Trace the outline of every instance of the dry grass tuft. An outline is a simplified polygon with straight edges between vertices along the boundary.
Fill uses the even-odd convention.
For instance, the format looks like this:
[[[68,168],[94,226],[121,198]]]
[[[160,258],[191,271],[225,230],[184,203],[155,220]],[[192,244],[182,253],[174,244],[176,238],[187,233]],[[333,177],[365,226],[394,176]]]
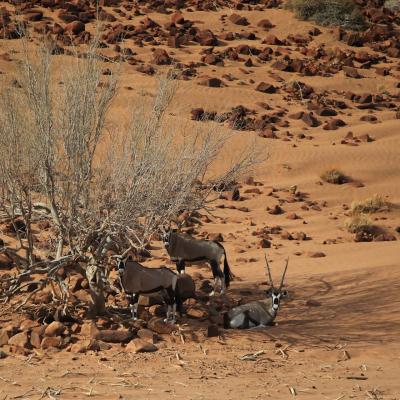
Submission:
[[[287,4],[289,8],[293,10],[298,18],[305,20],[310,20],[314,21],[318,24],[325,26],[341,26],[347,29],[360,30],[365,27],[365,21],[362,13],[355,1],[351,0],[289,0]]]
[[[374,225],[372,221],[366,216],[362,214],[359,214],[349,219],[345,222],[345,226],[349,233],[372,233],[374,229]]]
[[[380,195],[376,194],[370,198],[366,199],[362,201],[354,201],[351,206],[351,210],[353,214],[370,213],[374,213],[380,211],[388,211],[390,207],[389,203]]]
[[[343,173],[339,170],[334,168],[332,169],[327,170],[321,174],[320,178],[324,181],[333,184],[343,184],[349,182],[349,178]]]

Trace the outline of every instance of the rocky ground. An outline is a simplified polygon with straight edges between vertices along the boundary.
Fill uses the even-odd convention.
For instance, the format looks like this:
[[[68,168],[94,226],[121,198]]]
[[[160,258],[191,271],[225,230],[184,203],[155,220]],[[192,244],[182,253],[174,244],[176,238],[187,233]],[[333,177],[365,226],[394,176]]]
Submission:
[[[119,291],[116,270],[109,274],[114,287],[107,295],[112,314],[93,321],[86,318],[84,304],[89,300],[87,280],[77,272],[59,271],[71,291],[70,305],[75,307],[74,319],[66,320],[52,307],[53,289],[26,288],[32,295],[27,303],[17,311],[18,296],[0,306],[0,399],[81,398],[88,396],[107,399],[140,398],[238,398],[400,399],[398,338],[400,326],[400,312],[398,254],[400,234],[400,135],[400,46],[399,15],[382,7],[380,1],[358,1],[370,24],[366,32],[349,32],[336,28],[326,28],[296,19],[280,0],[250,1],[101,1],[98,11],[92,2],[46,0],[26,2],[0,2],[2,22],[0,49],[0,71],[9,84],[18,89],[15,68],[20,56],[19,24],[26,24],[36,44],[46,35],[54,44],[54,56],[61,61],[72,54],[85,52],[85,44],[94,36],[96,15],[102,23],[100,45],[104,60],[104,75],[119,61],[122,66],[119,92],[112,109],[111,122],[118,123],[129,105],[154,94],[157,75],[173,67],[181,81],[169,117],[178,126],[214,123],[237,132],[225,154],[236,156],[254,136],[268,158],[252,174],[216,201],[212,214],[201,213],[193,218],[189,231],[197,236],[220,240],[226,249],[235,280],[226,295],[209,299],[211,272],[207,266],[186,268],[196,283],[198,299],[187,301],[188,315],[174,327],[161,322],[165,311],[156,299],[143,299],[139,322],[131,322],[125,298]],[[273,276],[279,278],[287,255],[290,259],[286,282],[291,297],[283,303],[275,325],[264,329],[237,332],[223,329],[220,314],[236,304],[263,297],[267,279],[264,273],[264,251],[269,254]],[[377,194],[381,204],[368,215],[372,225],[358,232],[349,232],[345,223],[353,218],[354,200],[363,202]],[[35,244],[44,257],[52,226],[43,221],[35,225]],[[146,265],[172,265],[161,242],[153,242]],[[16,259],[0,252],[0,275],[3,281],[17,272]],[[0,227],[1,244],[11,249],[16,246],[15,233],[7,220]],[[323,173],[335,169],[342,173],[333,184]]]

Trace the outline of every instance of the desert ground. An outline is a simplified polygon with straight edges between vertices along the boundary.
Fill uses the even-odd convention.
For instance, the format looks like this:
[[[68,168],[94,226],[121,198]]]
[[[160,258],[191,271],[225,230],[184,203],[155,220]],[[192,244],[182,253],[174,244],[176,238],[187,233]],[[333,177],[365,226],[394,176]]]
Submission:
[[[371,24],[381,28],[381,42],[365,40],[356,47],[334,27],[323,27],[299,19],[279,1],[241,2],[188,2],[178,13],[171,2],[104,1],[104,55],[114,60],[128,48],[131,54],[121,64],[118,93],[112,105],[109,124],[116,129],[129,113],[129,108],[147,96],[154,96],[157,76],[177,65],[183,75],[168,114],[175,125],[187,129],[196,124],[220,124],[222,129],[231,129],[230,120],[219,122],[196,121],[194,109],[221,114],[240,106],[247,108],[244,130],[236,130],[220,161],[221,166],[255,138],[257,146],[267,157],[238,183],[239,197],[227,194],[213,203],[211,214],[195,229],[201,237],[221,237],[235,278],[226,294],[188,305],[195,311],[180,319],[173,332],[154,334],[155,352],[141,353],[126,351],[125,344],[114,343],[92,350],[75,351],[74,342],[82,343],[93,334],[93,327],[115,329],[131,327],[128,314],[117,322],[102,318],[94,321],[84,320],[64,332],[60,346],[18,346],[0,341],[0,399],[67,399],[92,397],[96,399],[221,399],[392,399],[400,399],[400,244],[400,58],[398,25],[383,14],[380,18],[378,2],[358,1],[369,12]],[[264,297],[266,281],[264,254],[268,255],[274,280],[279,282],[287,257],[289,262],[285,283],[290,298],[283,300],[274,326],[245,330],[218,329],[216,337],[207,337],[207,327],[219,319],[210,311]],[[33,45],[39,41],[42,31],[54,36],[61,47],[68,49],[70,43],[53,26],[70,24],[61,15],[87,6],[85,2],[71,2],[75,8],[56,1],[30,1],[13,6],[12,2],[0,2],[0,8],[9,10],[11,20],[25,19],[34,32]],[[378,194],[387,205],[368,216],[381,232],[366,240],[355,241],[356,235],[346,230],[353,202],[367,199]],[[0,304],[0,328],[5,332],[29,332],[39,324],[26,313],[13,311],[12,303]],[[0,39],[0,72],[12,85],[20,52],[20,39]],[[172,20],[182,36],[189,30],[183,21],[191,21],[196,28],[213,32],[175,47],[178,36],[168,32]],[[163,264],[175,268],[161,242],[153,242],[150,258],[143,263],[149,266]],[[212,277],[209,266],[189,266],[186,271],[194,278],[199,291]],[[325,182],[320,175],[335,167],[348,177],[342,185]],[[8,247],[16,246],[16,240],[2,225],[0,237]],[[139,28],[131,36],[114,33],[129,25]],[[71,32],[78,50],[84,41],[82,33]],[[13,272],[12,266],[4,267],[0,258],[0,274]],[[84,29],[93,33],[94,22],[89,18]],[[304,60],[297,67],[287,60]],[[392,27],[391,36],[381,27]],[[70,55],[54,55],[62,61]],[[38,231],[38,239],[47,237]]]

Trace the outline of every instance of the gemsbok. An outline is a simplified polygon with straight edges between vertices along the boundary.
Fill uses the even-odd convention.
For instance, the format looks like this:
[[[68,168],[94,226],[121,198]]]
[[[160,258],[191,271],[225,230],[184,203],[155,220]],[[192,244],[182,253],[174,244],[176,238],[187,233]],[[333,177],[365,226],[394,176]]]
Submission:
[[[166,249],[172,261],[176,262],[176,266],[179,273],[184,273],[186,263],[193,264],[204,262],[208,262],[212,270],[214,281],[214,289],[210,294],[210,296],[214,295],[219,282],[220,285],[220,293],[223,294],[226,288],[228,288],[233,277],[228,263],[225,249],[219,242],[210,240],[200,239],[196,239],[189,235],[176,232],[170,230],[163,233],[163,241]],[[224,268],[222,273],[220,266],[222,257],[224,257]]]
[[[258,300],[235,307],[228,312],[224,314],[224,328],[244,329],[256,327],[264,327],[272,324],[276,317],[280,306],[280,300],[288,296],[288,292],[282,289],[286,272],[288,265],[288,259],[282,276],[279,288],[275,288],[266,255],[265,257],[267,270],[271,287],[266,293],[267,298],[262,300]]]
[[[175,323],[176,319],[176,309],[181,310],[181,300],[179,295],[179,291],[177,287],[178,275],[166,267],[154,268],[147,268],[135,261],[130,256],[127,259],[119,258],[117,266],[122,287],[130,304],[133,319],[137,320],[137,314],[139,295],[161,292],[168,307],[167,316],[165,321]],[[171,310],[172,312],[172,321],[171,318]]]

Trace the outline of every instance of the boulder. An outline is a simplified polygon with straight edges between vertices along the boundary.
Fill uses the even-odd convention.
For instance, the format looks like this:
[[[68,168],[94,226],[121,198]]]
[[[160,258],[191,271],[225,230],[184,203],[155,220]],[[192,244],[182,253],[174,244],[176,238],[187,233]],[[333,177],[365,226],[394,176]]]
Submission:
[[[234,13],[230,15],[229,20],[230,21],[235,24],[238,25],[246,26],[250,24],[249,23],[248,20],[244,17],[239,15],[239,14]]]
[[[55,348],[61,348],[63,343],[62,340],[63,339],[59,336],[54,336],[52,337],[44,337],[41,343],[41,347],[42,349]]]
[[[9,332],[4,329],[0,329],[0,347],[8,344],[9,340],[11,336]]]
[[[174,331],[175,327],[171,324],[163,321],[163,319],[157,317],[153,317],[148,323],[147,327],[153,331],[159,334],[169,334]]]
[[[100,330],[94,334],[94,339],[103,341],[107,343],[125,343],[129,342],[132,338],[133,337],[133,333],[129,330]]]
[[[258,91],[271,94],[276,93],[277,89],[274,85],[268,83],[262,82],[261,82],[257,85],[256,90]]]
[[[125,349],[126,352],[138,353],[143,352],[154,352],[158,350],[157,346],[142,339],[138,338],[129,342]]]
[[[46,337],[51,337],[58,336],[64,333],[65,329],[65,327],[63,323],[56,321],[51,322],[46,328],[44,333]]]
[[[65,33],[70,34],[77,35],[84,31],[85,31],[85,25],[83,22],[79,21],[76,20],[69,23],[65,26],[64,31]]]
[[[257,27],[259,27],[265,29],[269,29],[274,27],[274,25],[267,19],[262,19],[257,23]]]
[[[209,78],[200,82],[200,85],[205,86],[216,88],[223,86],[223,83],[221,79],[217,78]]]
[[[162,49],[156,49],[153,53],[153,58],[152,62],[157,65],[170,65],[172,61],[166,50]]]
[[[154,344],[157,342],[157,334],[151,330],[149,329],[139,329],[137,333],[137,336],[144,341]]]
[[[10,345],[19,347],[24,348],[28,348],[29,346],[29,340],[27,332],[22,332],[13,336],[8,340],[8,344]]]

